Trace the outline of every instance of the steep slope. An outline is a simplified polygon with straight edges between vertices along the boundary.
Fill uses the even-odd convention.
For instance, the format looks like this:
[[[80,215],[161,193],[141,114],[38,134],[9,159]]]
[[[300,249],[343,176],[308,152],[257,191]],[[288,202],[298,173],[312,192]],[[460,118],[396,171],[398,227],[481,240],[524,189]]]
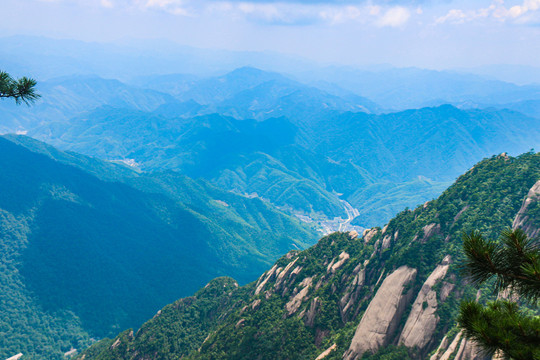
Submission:
[[[81,346],[91,337],[103,337],[127,326],[138,326],[159,308],[180,296],[189,294],[216,276],[232,275],[242,283],[250,281],[281,254],[291,249],[303,248],[314,241],[315,232],[258,199],[249,199],[218,189],[203,181],[196,181],[175,173],[159,173],[149,176],[132,171],[123,166],[62,152],[26,137],[0,138],[0,226],[2,255],[0,307],[1,319],[0,357],[7,357],[20,352],[43,358],[60,358],[60,352]]]
[[[195,321],[174,321],[185,318],[193,309],[170,307],[148,322],[136,333],[124,333],[115,339],[98,342],[78,359],[173,359],[177,358],[204,359],[374,359],[384,358],[415,359],[438,359],[477,359],[472,344],[461,338],[455,327],[455,319],[459,302],[462,298],[475,297],[485,300],[496,296],[487,284],[478,292],[460,277],[459,264],[462,259],[461,234],[476,229],[494,240],[504,228],[524,224],[530,234],[537,230],[540,218],[538,213],[540,172],[540,154],[527,153],[516,158],[498,156],[482,161],[462,176],[437,199],[411,210],[402,211],[384,227],[366,230],[362,237],[355,233],[335,233],[321,239],[318,244],[307,250],[290,252],[278,261],[255,282],[232,291],[225,288],[222,294],[206,304],[206,308],[213,309],[224,298],[234,300],[208,328],[207,337],[200,336],[196,344],[171,348],[168,343],[181,344],[184,335],[199,333]],[[158,325],[167,323],[167,328]]]
[[[337,164],[329,159],[319,159],[316,154],[294,146],[297,128],[284,118],[272,119],[261,122],[250,120],[239,120],[214,114],[188,119],[169,118],[145,113],[104,107],[71,121],[68,129],[62,123],[54,126],[65,129],[62,139],[46,138],[52,143],[60,147],[87,154],[109,159],[134,159],[143,169],[154,170],[175,169],[194,177],[202,177],[212,181],[216,184],[239,193],[256,194],[280,206],[288,206],[307,213],[324,213],[328,216],[344,215],[343,207],[332,191],[332,185],[345,182],[361,184],[367,181],[361,170],[348,164]],[[43,131],[38,129],[30,134],[36,136]],[[342,179],[346,174],[351,180]]]

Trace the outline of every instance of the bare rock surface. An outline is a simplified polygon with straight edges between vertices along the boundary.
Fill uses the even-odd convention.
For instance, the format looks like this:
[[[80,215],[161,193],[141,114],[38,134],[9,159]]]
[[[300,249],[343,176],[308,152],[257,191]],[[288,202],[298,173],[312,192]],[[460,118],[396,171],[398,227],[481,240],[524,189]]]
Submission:
[[[385,235],[385,238],[384,236],[382,244],[381,248],[381,251],[386,249],[390,247],[391,237],[390,235]]]
[[[455,351],[459,344],[462,337],[462,331],[455,336],[455,337],[448,347],[447,347],[443,353],[442,350],[444,349],[440,349],[442,353],[442,356],[437,353],[433,355],[430,359],[431,360],[449,360],[452,355]]]
[[[317,357],[315,360],[321,360],[325,358],[338,347],[336,346],[338,345],[334,344],[332,346],[327,349],[322,353],[318,356]]]
[[[300,284],[303,288],[296,295],[292,297],[285,307],[288,312],[289,316],[296,312],[306,297],[309,291],[309,289],[312,284],[312,279],[313,278],[309,277],[303,280]]]
[[[292,261],[280,272],[276,272],[277,278],[274,287],[277,289],[279,289],[286,276],[290,270],[294,265],[297,262],[298,258],[297,258]]]
[[[307,326],[313,327],[315,320],[315,318],[318,312],[321,305],[321,302],[318,297],[317,297],[312,300],[312,301],[305,315],[305,322]]]
[[[264,274],[260,277],[255,291],[255,295],[258,295],[262,290],[266,284],[275,272],[277,268],[277,265],[274,265],[268,272]]]
[[[427,241],[430,237],[440,232],[440,224],[435,223],[431,223],[423,227],[424,235],[422,241],[423,242]]]
[[[344,360],[359,359],[367,351],[375,352],[381,347],[387,345],[398,325],[401,317],[410,299],[410,293],[404,294],[404,288],[415,279],[417,270],[406,266],[402,266],[385,278],[382,284],[366,310],[357,328],[348,350],[344,355]]]
[[[412,309],[399,339],[399,343],[411,348],[416,347],[423,349],[428,345],[432,338],[434,332],[439,321],[439,317],[436,313],[438,304],[437,299],[437,294],[432,288],[445,277],[450,264],[450,256],[446,256],[441,264],[437,266],[425,282],[422,287],[413,305]]]
[[[484,356],[480,355],[478,346],[474,342],[464,338],[461,341],[458,351],[455,356],[454,360],[481,360],[486,359]]]
[[[332,261],[328,266],[327,269],[327,273],[335,273],[350,257],[349,253],[343,252],[339,255],[337,261],[333,260]]]
[[[478,347],[474,342],[469,340],[464,337],[462,331],[455,336],[449,346],[449,339],[445,336],[436,352],[431,356],[430,360],[448,360],[452,359],[457,360],[489,360],[490,358],[481,354]],[[496,360],[496,357],[492,358]]]
[[[536,237],[540,235],[540,228],[533,223],[528,215],[528,209],[534,204],[540,202],[540,179],[533,186],[530,190],[523,203],[514,220],[513,225],[513,229],[520,228],[530,237],[532,238]]]
[[[363,234],[365,243],[369,243],[375,236],[378,232],[378,229],[374,228],[372,229],[366,229]]]
[[[21,353],[18,354],[13,356],[5,360],[17,360],[19,359],[24,355]]]

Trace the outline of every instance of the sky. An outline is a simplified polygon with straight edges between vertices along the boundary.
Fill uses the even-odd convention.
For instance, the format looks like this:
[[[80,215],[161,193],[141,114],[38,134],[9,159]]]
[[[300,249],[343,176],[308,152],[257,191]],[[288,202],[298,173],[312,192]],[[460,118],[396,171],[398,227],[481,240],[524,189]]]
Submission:
[[[203,48],[258,51],[270,51],[289,54],[320,62],[355,65],[386,64],[440,69],[470,67],[493,64],[508,64],[537,66],[540,58],[540,0],[376,0],[364,1],[342,0],[253,0],[249,1],[193,0],[0,0],[0,11],[2,18],[0,33],[6,36],[23,34],[101,42],[114,42],[126,39],[168,39],[180,44]]]

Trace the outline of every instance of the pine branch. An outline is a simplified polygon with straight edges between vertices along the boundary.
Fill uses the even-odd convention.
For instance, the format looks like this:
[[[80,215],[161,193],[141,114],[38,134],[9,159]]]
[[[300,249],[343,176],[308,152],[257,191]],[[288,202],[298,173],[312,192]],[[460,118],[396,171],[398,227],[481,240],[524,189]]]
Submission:
[[[523,298],[535,303],[540,297],[540,249],[539,244],[528,238],[525,233],[519,229],[515,230],[508,229],[502,232],[500,242],[486,241],[477,230],[463,236],[463,246],[467,259],[463,266],[465,274],[477,285],[495,277],[496,281],[495,291],[500,291],[508,288],[518,293]]]
[[[13,98],[17,104],[25,103],[27,105],[33,103],[40,98],[40,95],[35,91],[35,87],[37,83],[34,79],[23,77],[17,80],[13,79],[7,72],[0,71],[0,98]]]
[[[482,348],[484,353],[489,356],[493,356],[498,350],[502,350],[505,355],[513,359],[520,360],[540,359],[540,318],[530,318],[521,313],[516,303],[505,301],[497,301],[490,303],[485,308],[474,301],[464,301],[461,305],[458,321],[464,332],[465,336],[479,344]]]

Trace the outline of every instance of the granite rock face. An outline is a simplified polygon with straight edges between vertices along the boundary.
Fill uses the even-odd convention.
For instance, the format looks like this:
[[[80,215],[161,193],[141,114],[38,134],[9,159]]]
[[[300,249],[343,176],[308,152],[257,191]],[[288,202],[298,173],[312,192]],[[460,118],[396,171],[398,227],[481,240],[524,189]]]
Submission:
[[[430,343],[439,321],[439,317],[436,313],[438,304],[438,293],[432,288],[437,284],[444,279],[450,265],[451,260],[449,256],[446,256],[441,264],[437,266],[425,282],[422,287],[414,303],[411,311],[399,339],[399,343],[411,348],[416,347],[422,350]]]
[[[517,215],[514,220],[513,225],[513,229],[520,228],[531,238],[534,238],[540,235],[540,227],[534,222],[529,213],[532,208],[539,206],[540,198],[540,181],[539,179],[530,190],[523,203]]]
[[[484,356],[479,350],[478,346],[473,342],[463,337],[463,332],[460,332],[450,341],[447,336],[444,337],[436,351],[430,358],[430,360],[448,360],[452,359],[457,360],[498,360],[497,356],[492,358]]]
[[[389,340],[395,332],[401,317],[410,300],[412,295],[412,290],[404,294],[404,290],[407,285],[414,281],[416,276],[417,270],[406,266],[402,266],[386,277],[373,299],[370,303],[357,328],[348,351],[344,355],[344,359],[349,360],[359,359],[366,351],[376,352],[379,348],[388,344]]]

